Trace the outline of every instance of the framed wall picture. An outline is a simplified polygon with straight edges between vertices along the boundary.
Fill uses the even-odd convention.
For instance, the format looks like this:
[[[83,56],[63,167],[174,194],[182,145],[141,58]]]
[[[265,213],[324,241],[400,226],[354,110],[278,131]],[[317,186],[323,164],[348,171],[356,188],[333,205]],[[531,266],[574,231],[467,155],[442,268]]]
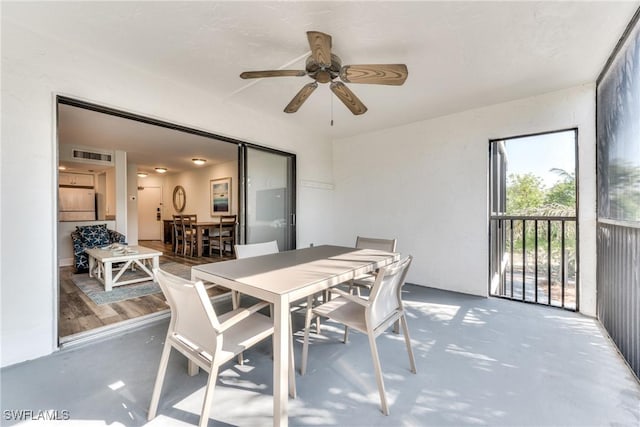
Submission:
[[[210,198],[211,216],[230,215],[231,213],[231,177],[210,180]]]

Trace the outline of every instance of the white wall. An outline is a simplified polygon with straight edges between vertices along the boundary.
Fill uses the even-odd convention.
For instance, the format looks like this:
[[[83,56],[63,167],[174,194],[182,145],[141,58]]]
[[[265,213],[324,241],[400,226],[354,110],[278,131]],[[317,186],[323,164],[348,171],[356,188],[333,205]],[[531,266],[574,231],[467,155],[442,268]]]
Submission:
[[[180,173],[171,174],[166,177],[166,184],[163,190],[163,197],[165,201],[163,213],[163,219],[172,219],[172,215],[177,214],[173,206],[173,191],[176,185],[181,185],[185,190],[186,200],[185,207],[182,213],[187,214],[196,214],[199,221],[206,221],[212,218],[210,206],[210,189],[209,191],[210,180],[229,177],[231,178],[231,214],[238,214],[238,162],[237,160],[209,166],[205,166]]]
[[[0,262],[0,320],[1,365],[5,366],[48,354],[56,348],[57,279],[56,258],[56,183],[55,94],[61,94],[199,129],[295,153],[297,157],[298,180],[332,182],[331,143],[295,125],[295,119],[283,114],[267,115],[233,104],[232,100],[220,101],[214,94],[158,76],[68,44],[46,38],[12,22],[4,10],[2,16],[2,112],[0,182],[0,231],[2,235],[0,251],[3,255]],[[298,203],[298,244],[303,245],[331,232],[331,199],[326,192],[299,186]],[[117,226],[123,220],[116,218]]]
[[[593,85],[586,85],[539,96],[473,110],[377,132],[333,141],[336,215],[334,239],[341,244],[353,244],[357,235],[398,237],[398,250],[415,258],[408,276],[408,282],[444,289],[483,296],[488,294],[488,145],[490,139],[575,127],[579,128],[579,211],[580,233],[580,309],[585,314],[595,316],[595,269],[596,261],[595,212],[595,89]]]
[[[105,179],[106,183],[105,192],[105,216],[108,218],[115,217],[116,213],[116,197],[115,193],[116,185],[116,168],[110,168],[106,170],[106,175]]]

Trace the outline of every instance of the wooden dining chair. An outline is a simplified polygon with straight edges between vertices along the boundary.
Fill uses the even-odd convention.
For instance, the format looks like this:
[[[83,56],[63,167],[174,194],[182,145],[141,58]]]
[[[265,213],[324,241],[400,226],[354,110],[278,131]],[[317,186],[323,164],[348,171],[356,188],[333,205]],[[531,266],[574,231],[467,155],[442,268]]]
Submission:
[[[181,250],[180,248],[182,247],[182,251],[184,251],[184,238],[182,220],[182,215],[173,215],[173,249],[175,254],[178,254]]]
[[[387,416],[389,412],[376,342],[376,338],[398,320],[401,324],[409,359],[411,372],[416,374],[416,367],[401,295],[407,272],[412,260],[411,255],[387,267],[381,267],[377,273],[368,299],[337,289],[332,290],[339,295],[330,301],[314,308],[308,307],[315,315],[329,318],[368,335],[372,358],[381,402],[382,412]],[[308,353],[310,322],[311,315],[307,315],[306,320],[301,369],[303,375],[306,370]]]
[[[171,318],[149,407],[148,420],[155,418],[171,350],[176,349],[192,363],[208,372],[209,376],[207,384],[199,422],[200,427],[207,426],[216,382],[220,366],[231,360],[237,355],[272,335],[274,330],[272,319],[257,312],[269,304],[262,302],[247,308],[236,309],[221,316],[217,316],[202,282],[192,282],[158,269],[154,269],[154,275],[166,298],[171,310]]]
[[[213,255],[213,251],[217,249],[221,258],[226,251],[227,246],[229,247],[231,252],[235,253],[234,247],[235,243],[235,231],[237,220],[237,215],[224,215],[219,217],[219,224],[212,230],[213,232],[210,238],[209,252],[211,257]]]
[[[197,229],[196,225],[197,221],[197,215],[193,214],[182,215],[182,223],[183,245],[183,256],[187,256],[187,251],[192,258],[194,254],[194,250],[196,250],[197,240]]]

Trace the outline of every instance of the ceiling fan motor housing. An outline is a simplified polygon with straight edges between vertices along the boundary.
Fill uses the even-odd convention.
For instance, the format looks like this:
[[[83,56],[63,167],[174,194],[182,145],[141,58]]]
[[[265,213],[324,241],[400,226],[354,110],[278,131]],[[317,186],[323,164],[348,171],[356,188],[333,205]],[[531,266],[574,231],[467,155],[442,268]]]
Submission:
[[[340,58],[336,54],[331,54],[331,65],[329,68],[319,65],[311,55],[306,60],[306,64],[305,68],[308,75],[312,78],[320,83],[327,83],[338,77],[342,66]]]

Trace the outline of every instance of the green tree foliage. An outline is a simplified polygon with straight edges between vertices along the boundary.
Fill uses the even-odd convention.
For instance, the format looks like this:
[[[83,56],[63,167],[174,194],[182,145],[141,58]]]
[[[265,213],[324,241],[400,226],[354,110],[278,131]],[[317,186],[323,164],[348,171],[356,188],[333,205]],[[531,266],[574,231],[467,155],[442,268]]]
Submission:
[[[575,216],[576,196],[575,174],[556,168],[550,170],[560,176],[560,180],[549,188],[545,187],[541,178],[531,173],[523,174],[512,174],[508,176],[506,195],[507,215],[524,216]],[[559,221],[551,221],[551,255],[547,254],[544,249],[547,245],[547,225],[544,221],[539,224],[538,239],[539,248],[543,248],[538,255],[539,262],[545,263],[545,257],[551,256],[554,274],[560,271],[561,249],[561,233]],[[533,221],[528,221],[525,229],[521,220],[516,220],[513,224],[513,248],[516,253],[522,253],[522,248],[525,240],[528,263],[533,259],[535,232]],[[567,271],[570,276],[575,275],[576,249],[576,231],[575,222],[567,222],[565,226],[565,255]]]
[[[554,169],[556,168],[550,170],[556,173],[560,176],[561,180],[545,191],[544,205],[549,208],[551,208],[560,215],[569,216],[575,215],[576,197],[575,173],[569,173],[561,169]]]
[[[542,179],[531,173],[521,175],[519,174],[510,174],[508,178],[507,187],[507,194],[506,199],[507,205],[506,210],[508,215],[529,215],[533,211],[542,206],[545,198],[545,193]]]
[[[509,174],[507,185],[507,215],[570,216],[575,215],[576,193],[575,175],[556,168],[550,170],[559,175],[561,179],[549,188],[545,188],[541,178],[531,173],[523,174]]]

